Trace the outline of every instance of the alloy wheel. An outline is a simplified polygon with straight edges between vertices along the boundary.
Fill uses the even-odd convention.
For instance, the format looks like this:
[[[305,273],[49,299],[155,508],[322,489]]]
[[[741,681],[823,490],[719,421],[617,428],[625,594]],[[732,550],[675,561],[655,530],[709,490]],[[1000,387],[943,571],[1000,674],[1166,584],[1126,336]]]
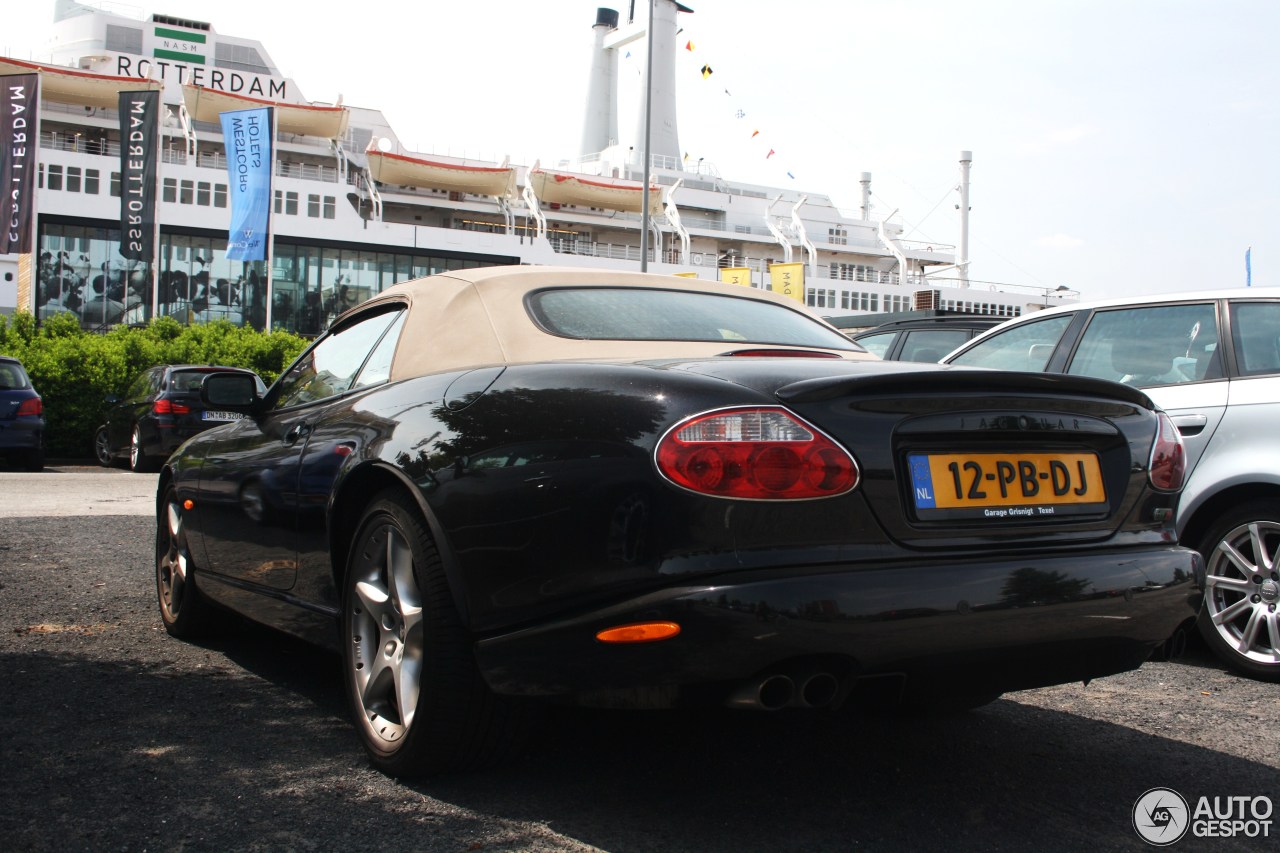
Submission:
[[[1219,542],[1207,561],[1205,607],[1212,626],[1221,640],[1243,658],[1256,664],[1280,666],[1280,579],[1277,558],[1280,553],[1280,523],[1269,521],[1249,521],[1230,530]]]
[[[141,470],[141,465],[144,458],[142,444],[142,439],[139,427],[135,426],[132,433],[130,449],[130,465],[132,470],[137,471]]]
[[[94,445],[95,453],[99,463],[103,466],[110,466],[112,461],[112,456],[109,437],[106,427],[101,427],[95,435]]]
[[[188,575],[191,562],[184,522],[179,505],[172,494],[165,507],[164,530],[166,537],[157,549],[157,580],[160,604],[166,623],[172,623],[180,617],[187,592]]]
[[[388,523],[369,537],[370,552],[357,568],[348,603],[351,651],[349,662],[356,697],[369,732],[391,746],[402,740],[411,727],[418,704],[423,665],[424,629],[422,598],[414,572],[412,549],[401,531],[394,524]]]

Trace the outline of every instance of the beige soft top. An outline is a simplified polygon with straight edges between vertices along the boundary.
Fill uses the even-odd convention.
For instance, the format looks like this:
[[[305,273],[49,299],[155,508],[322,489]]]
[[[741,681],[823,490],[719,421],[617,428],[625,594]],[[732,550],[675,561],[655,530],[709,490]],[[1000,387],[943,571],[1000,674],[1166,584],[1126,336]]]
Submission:
[[[398,284],[353,310],[362,313],[370,306],[391,301],[409,302],[410,309],[392,367],[393,381],[437,372],[508,363],[596,359],[613,360],[721,355],[732,342],[682,342],[675,346],[669,341],[579,340],[548,334],[535,324],[525,308],[524,297],[530,291],[550,286],[655,288],[716,293],[739,298],[773,302],[811,317],[815,316],[793,299],[764,291],[731,284],[672,276],[609,270],[536,266],[502,266],[453,271]],[[875,358],[869,354],[827,349],[849,359]]]

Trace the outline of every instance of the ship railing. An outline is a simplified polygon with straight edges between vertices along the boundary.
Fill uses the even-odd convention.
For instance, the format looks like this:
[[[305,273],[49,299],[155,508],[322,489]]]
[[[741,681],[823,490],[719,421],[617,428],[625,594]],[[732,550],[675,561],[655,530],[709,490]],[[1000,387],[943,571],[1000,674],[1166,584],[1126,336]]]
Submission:
[[[340,183],[339,170],[334,166],[284,161],[278,161],[276,165],[276,176],[331,183]]]
[[[42,131],[40,135],[40,145],[42,149],[101,155],[119,156],[120,150],[118,143],[110,142],[101,135],[92,133],[77,133],[71,134],[60,131]]]

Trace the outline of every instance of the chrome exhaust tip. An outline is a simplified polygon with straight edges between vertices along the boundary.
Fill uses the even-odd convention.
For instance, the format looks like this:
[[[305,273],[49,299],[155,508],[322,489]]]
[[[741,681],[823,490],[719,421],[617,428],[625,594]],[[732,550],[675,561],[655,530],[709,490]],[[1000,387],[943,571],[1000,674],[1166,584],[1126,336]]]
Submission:
[[[796,694],[795,682],[788,676],[780,674],[773,674],[747,682],[734,690],[726,701],[726,705],[733,708],[774,711],[791,704]]]

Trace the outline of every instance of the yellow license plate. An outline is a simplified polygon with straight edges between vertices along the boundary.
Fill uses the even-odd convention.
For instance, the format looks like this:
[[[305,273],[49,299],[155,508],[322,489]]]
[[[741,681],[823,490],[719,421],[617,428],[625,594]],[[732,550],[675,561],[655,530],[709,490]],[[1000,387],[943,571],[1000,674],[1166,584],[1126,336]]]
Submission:
[[[929,516],[932,510],[980,510],[963,514],[994,518],[1024,518],[1098,511],[1107,499],[1097,456],[1093,453],[918,453],[907,456],[915,507]]]

